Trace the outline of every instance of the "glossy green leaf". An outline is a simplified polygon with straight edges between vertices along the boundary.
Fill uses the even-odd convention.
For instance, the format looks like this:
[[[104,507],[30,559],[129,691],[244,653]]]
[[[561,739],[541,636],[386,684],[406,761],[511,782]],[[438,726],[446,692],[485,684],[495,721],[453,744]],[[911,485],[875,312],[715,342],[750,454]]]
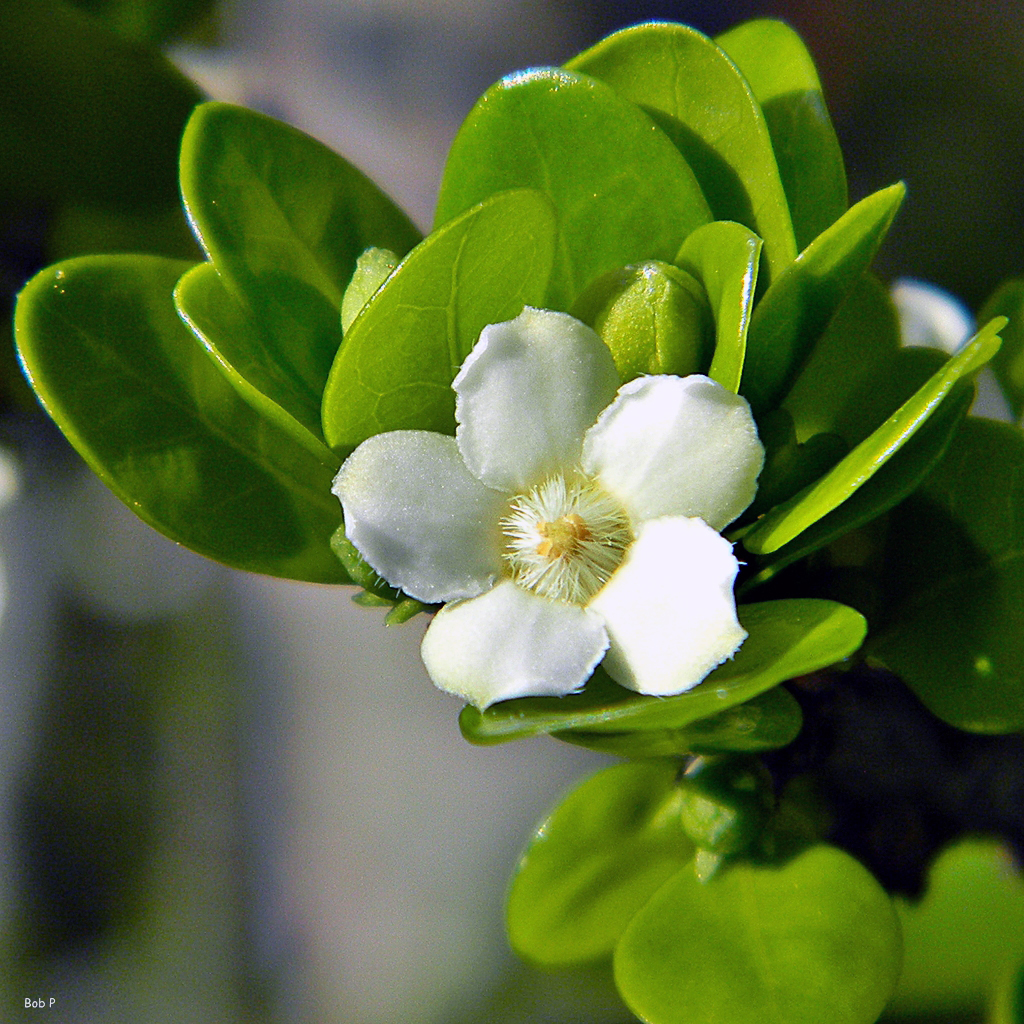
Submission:
[[[822,476],[847,454],[849,447],[839,435],[828,432],[817,433],[801,443],[797,438],[792,418],[786,409],[780,407],[763,417],[758,425],[759,436],[765,448],[765,460],[754,501],[741,518],[735,536],[742,536],[744,527],[777,505],[789,499]]]
[[[332,471],[238,397],[176,313],[171,296],[176,282],[190,264],[156,257],[109,256],[72,259],[40,273],[24,288],[16,310],[16,334],[22,363],[44,406],[92,469],[138,515],[166,535],[200,553],[240,569],[314,582],[347,582],[347,577],[328,545],[341,513],[330,491]]]
[[[629,921],[662,884],[691,861],[694,849],[682,830],[679,816],[678,763],[670,762],[622,764],[599,772],[578,787],[538,826],[513,875],[507,903],[507,928],[512,947],[521,955],[540,964],[555,966],[586,962],[610,954]]]
[[[888,461],[845,501],[760,562],[765,567],[738,588],[738,593],[745,594],[774,576],[784,568],[878,518],[916,490],[944,455],[974,400],[975,388],[963,383],[954,389],[916,434]],[[865,562],[873,553],[865,550],[863,557]]]
[[[1007,316],[1008,322],[1002,333],[1003,345],[991,364],[1001,388],[1018,420],[1024,413],[1024,279],[1012,279],[1002,284],[986,303],[979,315],[979,323],[998,316]]]
[[[517,190],[496,195],[431,234],[401,263],[352,324],[334,364],[323,397],[323,428],[328,444],[343,451],[379,432],[400,429],[420,429],[451,433],[455,432],[453,378],[486,325],[517,317],[526,305],[541,305],[552,262],[555,242],[554,220],[549,202],[537,191]]]
[[[672,374],[684,376],[705,370],[711,358],[711,315],[704,289],[695,277],[673,265],[657,261],[646,261],[601,277],[587,289],[571,310],[574,316],[593,327],[611,351],[621,380],[626,382],[644,374]]]
[[[224,103],[208,103],[198,107],[188,122],[182,141],[180,169],[182,194],[193,227],[229,290],[247,307],[261,333],[260,351],[252,358],[261,363],[271,363],[306,391],[305,405],[318,401],[342,338],[338,310],[359,256],[368,247],[384,247],[402,256],[421,238],[406,216],[358,170],[313,138],[263,114]]]
[[[657,21],[618,31],[567,63],[568,68],[595,76],[649,113],[678,147],[693,170],[716,220],[740,222],[764,240],[767,280],[779,274],[797,255],[789,209],[772,146],[772,141],[759,104],[734,63],[710,39],[687,25]]]
[[[816,844],[779,866],[737,862],[726,867],[707,883],[700,883],[693,872],[683,870],[661,888],[631,921],[614,952],[616,986],[632,1011],[650,1024],[691,1024],[695,1021],[713,1021],[717,1024],[874,1024],[888,1000],[899,976],[901,960],[900,928],[892,903],[873,876],[851,856],[833,847]]]
[[[841,504],[878,471],[924,424],[958,382],[967,379],[989,360],[998,349],[1000,342],[998,331],[1006,323],[1001,317],[985,326],[961,352],[951,358],[877,429],[822,478],[760,519],[742,540],[752,553],[761,554],[776,551]]]
[[[996,734],[1024,729],[1024,440],[1016,427],[968,417],[954,439],[947,454],[916,493],[891,513],[882,584],[890,603],[888,621],[870,651],[909,684],[934,714],[961,729]]]
[[[745,358],[746,342],[758,276],[759,259],[762,246],[761,240],[741,224],[727,221],[715,221],[696,230],[687,238],[676,257],[676,264],[691,273],[703,284],[713,311],[716,327],[716,345],[708,375],[734,393],[738,392]]]
[[[870,274],[863,274],[837,310],[781,405],[792,415],[797,438],[802,442],[824,432],[836,434],[852,448],[862,441],[947,362],[947,354],[936,349],[902,345],[898,315],[888,290]]]
[[[667,136],[642,112],[603,83],[581,74],[555,69],[543,69],[516,73],[493,85],[475,105],[452,144],[443,177],[435,220],[438,227],[499,191],[531,187],[546,193],[557,213],[558,241],[552,275],[543,306],[567,311],[589,283],[602,274],[652,258],[670,262],[688,233],[711,219],[707,204],[689,167]]]
[[[5,0],[0,6],[0,123],[3,127],[3,158],[0,162],[0,192],[32,201],[68,200],[122,210],[161,209],[179,205],[176,175],[178,147],[182,129],[193,107],[201,100],[201,93],[157,51],[131,45],[85,14],[58,0]]]
[[[259,413],[305,448],[327,467],[335,471],[341,462],[323,442],[320,428],[320,401],[286,367],[279,364],[263,345],[264,337],[248,309],[229,292],[214,265],[208,262],[197,265],[180,279],[174,291],[175,306],[236,392]]]
[[[551,733],[555,738],[593,750],[628,758],[676,757],[688,754],[724,752],[758,752],[786,746],[796,738],[802,726],[802,713],[798,702],[783,687],[775,687],[744,703],[677,729],[650,729],[613,733],[566,730]]]
[[[905,186],[898,184],[882,190],[859,202],[823,233],[816,237],[768,290],[756,306],[750,324],[741,390],[757,414],[773,407],[785,393],[834,313],[872,260],[904,196]]]
[[[471,706],[464,707],[459,721],[464,737],[474,743],[495,743],[537,734],[569,729],[618,733],[628,730],[680,729],[744,703],[783,681],[835,663],[855,652],[865,638],[866,624],[862,616],[851,608],[832,602],[812,599],[792,599],[739,606],[739,621],[750,632],[734,659],[718,667],[695,689],[671,698],[642,696],[617,686],[599,669],[581,693],[559,698],[525,698],[497,703],[482,712]]]
[[[758,19],[739,25],[714,40],[738,65],[762,109],[789,204],[797,245],[801,250],[845,212],[848,204],[846,175],[841,151],[822,94],[821,86],[813,61],[799,35],[788,25],[778,20]]]

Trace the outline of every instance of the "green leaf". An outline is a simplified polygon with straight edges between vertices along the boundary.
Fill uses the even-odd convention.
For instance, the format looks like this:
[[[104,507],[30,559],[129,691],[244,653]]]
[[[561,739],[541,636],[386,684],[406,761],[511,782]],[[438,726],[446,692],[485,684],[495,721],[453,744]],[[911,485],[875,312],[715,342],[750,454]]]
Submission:
[[[888,461],[844,502],[803,531],[795,538],[758,562],[764,568],[737,589],[743,596],[788,566],[874,520],[895,506],[918,488],[946,452],[974,399],[974,387],[960,386],[954,390],[913,437]],[[864,552],[865,562],[871,553]]]
[[[567,311],[589,283],[602,274],[649,259],[671,262],[688,233],[711,219],[707,204],[689,167],[671,141],[642,112],[603,83],[584,75],[555,68],[515,73],[492,86],[473,108],[452,144],[442,182],[435,221],[437,227],[499,191],[534,187],[547,195],[556,210],[558,234],[554,267],[543,306]]]
[[[518,954],[542,965],[557,966],[581,963],[610,954],[630,919],[664,882],[690,862],[694,850],[682,829],[679,814],[679,791],[675,783],[678,767],[675,762],[621,764],[598,773],[576,789],[538,826],[513,875],[507,903],[507,924],[510,943]]]
[[[966,837],[941,850],[929,870],[927,888],[921,901],[895,900],[903,929],[905,950],[903,971],[889,1012],[918,1021],[954,1013],[958,1019],[980,1019],[980,1010],[1000,979],[1011,968],[1024,962],[1024,885],[1019,872],[1011,867],[1013,856],[1007,844],[993,837]],[[997,1016],[988,1024],[1021,1024],[1022,1016],[1005,1018]],[[1017,1003],[1017,1014],[1024,1014],[1024,1004]],[[1015,994],[1024,997],[1024,989]]]
[[[330,491],[332,471],[239,398],[175,312],[171,296],[176,282],[191,264],[154,257],[109,256],[74,259],[39,273],[22,291],[16,311],[16,335],[23,366],[44,406],[91,468],[138,515],[166,535],[200,553],[238,568],[312,582],[347,582],[347,577],[328,545],[341,513]]]
[[[210,262],[199,264],[182,276],[174,290],[175,307],[235,390],[254,410],[304,447],[327,467],[336,471],[340,462],[323,441],[320,428],[319,402],[291,373],[289,367],[280,365],[275,359],[275,353],[264,348],[264,337],[247,308],[228,291],[214,265]]]
[[[882,584],[890,603],[888,622],[871,646],[871,652],[909,685],[934,714],[956,727],[974,732],[1000,733],[1024,730],[1024,439],[1017,428],[992,421],[967,418],[946,455],[917,492],[891,513]]]
[[[697,688],[667,699],[636,694],[616,685],[599,669],[581,693],[559,698],[525,698],[497,703],[482,712],[471,706],[464,707],[459,722],[464,737],[471,742],[486,744],[568,729],[607,733],[639,730],[680,729],[744,703],[783,681],[835,663],[855,652],[865,638],[866,624],[862,616],[851,608],[832,602],[812,599],[792,599],[739,606],[739,620],[749,634],[734,659],[715,669]]]
[[[831,846],[815,845],[780,866],[738,862],[727,865],[708,882],[700,882],[693,871],[681,870],[632,919],[615,951],[614,964],[617,988],[632,1011],[649,1024],[690,1024],[697,1020],[722,1024],[822,1024],[874,1024],[894,989],[901,965],[900,928],[892,903],[873,876],[851,856]]]
[[[260,332],[260,350],[252,359],[275,366],[305,392],[304,406],[319,405],[328,372],[342,340],[339,312],[343,294],[353,274],[358,256],[369,247],[384,247],[402,256],[421,238],[407,217],[359,171],[318,141],[268,116],[224,103],[206,103],[197,108],[187,124],[182,142],[180,169],[182,194],[193,227],[229,290],[246,306]]]
[[[757,414],[775,406],[785,392],[835,312],[872,260],[904,196],[905,186],[898,184],[882,190],[860,201],[823,233],[816,237],[770,287],[755,308],[750,325],[741,390]]]
[[[353,322],[333,366],[323,397],[323,428],[327,443],[342,451],[379,432],[400,429],[423,429],[452,434],[455,428],[452,380],[485,326],[518,316],[526,305],[541,305],[552,262],[555,241],[552,210],[544,196],[529,189],[498,194],[429,235],[397,268]]]
[[[811,57],[799,36],[783,21],[760,19],[744,23],[716,38],[715,43],[733,59],[748,82],[764,114],[790,210],[798,249],[804,248],[847,210],[847,184],[842,154],[822,94],[820,82]]]
[[[621,380],[627,382],[643,374],[672,374],[683,376],[704,371],[710,360],[711,315],[704,289],[695,277],[673,265],[657,261],[647,261],[601,277],[589,287],[573,306],[572,314],[594,328],[611,351]]]
[[[797,439],[802,442],[826,432],[840,436],[851,449],[865,439],[947,362],[947,354],[936,349],[902,345],[898,315],[888,290],[873,275],[864,273],[841,304],[781,405],[792,415]]]
[[[878,471],[923,425],[958,381],[967,379],[990,359],[1001,343],[997,332],[1006,321],[1000,317],[982,329],[962,351],[950,359],[882,425],[823,477],[761,518],[743,538],[744,545],[753,553],[762,554],[776,551],[841,504]]]
[[[129,44],[106,29],[101,23],[56,0],[5,0],[0,6],[0,122],[3,126],[3,158],[0,162],[0,192],[30,200],[67,200],[122,210],[154,210],[179,205],[176,172],[179,139],[190,112],[201,97],[200,92],[157,51]]]
[[[649,113],[678,147],[697,177],[715,220],[740,222],[763,239],[767,262],[765,279],[776,277],[797,255],[789,208],[778,171],[769,132],[759,104],[734,63],[710,39],[694,29],[681,24],[662,22],[637,25],[613,34],[567,63],[566,67],[597,77]]]
[[[1013,279],[1003,283],[989,299],[979,315],[979,323],[998,316],[1006,316],[1009,322],[1002,332],[1003,344],[991,364],[1001,388],[1018,420],[1024,413],[1024,279]]]
[[[676,264],[691,273],[703,284],[713,311],[716,327],[716,343],[714,355],[708,375],[734,393],[738,392],[745,358],[746,343],[758,274],[761,240],[742,225],[726,221],[716,221],[698,228],[686,239],[675,260]]]
[[[775,687],[744,703],[677,729],[649,729],[617,733],[589,732],[581,730],[564,730],[551,733],[555,738],[590,749],[618,756],[633,758],[676,757],[688,754],[713,753],[724,751],[757,752],[784,747],[796,738],[802,726],[802,713],[798,702],[783,687]]]

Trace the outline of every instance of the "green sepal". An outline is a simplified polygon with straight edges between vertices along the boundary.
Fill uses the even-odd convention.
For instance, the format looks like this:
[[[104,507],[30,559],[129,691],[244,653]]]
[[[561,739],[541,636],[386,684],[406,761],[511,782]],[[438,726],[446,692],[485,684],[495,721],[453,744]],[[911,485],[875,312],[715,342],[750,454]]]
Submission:
[[[662,761],[619,765],[599,772],[574,790],[537,827],[513,874],[507,905],[507,927],[511,945],[518,954],[540,965],[557,966],[587,962],[610,954],[630,920],[660,886],[689,863],[695,853],[681,826],[679,816],[678,763]]]
[[[741,390],[757,416],[775,406],[789,388],[834,313],[873,259],[905,195],[905,187],[898,183],[861,200],[807,246],[792,264],[775,280],[754,308],[748,335]]]
[[[744,546],[757,555],[776,551],[847,500],[908,442],[938,408],[954,386],[963,380],[968,379],[996,353],[1000,343],[998,332],[1005,323],[1005,318],[997,318],[980,330],[960,353],[952,357],[885,422],[818,481],[766,514],[743,537]]]
[[[665,698],[635,694],[613,683],[599,667],[582,692],[562,697],[524,698],[496,703],[482,712],[468,704],[458,718],[465,739],[478,744],[496,743],[538,734],[570,729],[587,732],[620,733],[624,731],[680,729],[742,704],[783,681],[831,665],[857,651],[868,629],[861,614],[838,603],[814,599],[791,599],[739,606],[739,620],[749,635],[733,659],[713,671],[700,685],[683,694]]]
[[[574,305],[572,315],[592,326],[611,351],[621,380],[626,382],[644,374],[670,374],[684,376],[706,370],[711,356],[711,314],[704,289],[692,275],[672,265],[658,261],[648,261],[603,276],[591,285]]]
[[[798,249],[802,249],[846,212],[848,201],[846,176],[842,154],[824,99],[814,63],[802,40],[790,26],[779,20],[757,19],[742,24],[716,37],[715,42],[739,66],[763,112],[789,207]]]
[[[697,229],[685,241],[674,259],[677,265],[693,274],[704,286],[716,325],[716,339],[713,359],[707,372],[710,377],[735,394],[739,391],[745,357],[747,337],[756,289],[762,241],[741,224],[725,221],[715,221]]]
[[[945,455],[916,492],[890,514],[880,584],[889,606],[868,652],[905,680],[934,715],[962,730],[984,733],[1008,733],[1024,729],[1024,476],[1024,437],[1011,425],[967,417]]]
[[[558,69],[537,69],[514,74],[493,85],[473,108],[451,146],[443,176],[435,219],[435,229],[499,191],[525,188],[538,189],[549,198],[557,214],[557,243],[552,274],[541,306],[566,312],[592,280],[617,268],[651,259],[671,261],[687,234],[712,218],[692,171],[671,141],[644,113],[605,84],[585,75]]]
[[[766,259],[765,284],[783,271],[798,254],[788,207],[769,132],[760,106],[737,66],[712,40],[689,26],[664,21],[633,26],[612,34],[565,65],[608,83],[620,94],[646,111],[674,142],[694,172],[716,220],[740,222],[763,239]]]
[[[615,983],[628,1006],[640,1019],[658,1024],[690,1024],[694,1021],[771,1024],[874,1024],[895,989],[901,966],[901,932],[891,900],[868,870],[846,852],[821,844],[810,846],[784,862],[768,863],[731,859],[704,882],[691,870],[680,871],[658,890],[629,923],[614,951]]]
[[[175,541],[235,568],[312,582],[343,583],[349,579],[330,550],[329,539],[339,519],[337,502],[330,493],[332,471],[273,423],[258,415],[231,387],[175,311],[171,293],[190,263],[149,256],[95,256],[70,260],[39,273],[23,289],[16,310],[16,337],[23,366],[43,405],[88,464],[137,515]]]
[[[323,431],[328,444],[339,451],[349,450],[374,434],[397,429],[419,429],[451,434],[455,433],[453,379],[486,325],[517,317],[526,305],[540,305],[548,280],[555,247],[554,215],[547,198],[534,190],[517,190],[493,196],[431,234],[402,261],[352,323],[332,367],[322,398]]]

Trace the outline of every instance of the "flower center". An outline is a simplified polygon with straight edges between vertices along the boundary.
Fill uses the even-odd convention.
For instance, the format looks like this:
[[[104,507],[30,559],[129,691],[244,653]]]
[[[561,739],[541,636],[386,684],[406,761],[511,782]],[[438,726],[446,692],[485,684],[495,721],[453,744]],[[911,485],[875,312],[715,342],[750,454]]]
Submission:
[[[526,493],[515,497],[501,523],[505,539],[504,559],[511,578],[521,586],[543,597],[583,605],[591,599],[617,569],[633,536],[626,513],[616,501],[592,481],[582,476],[554,475]]]

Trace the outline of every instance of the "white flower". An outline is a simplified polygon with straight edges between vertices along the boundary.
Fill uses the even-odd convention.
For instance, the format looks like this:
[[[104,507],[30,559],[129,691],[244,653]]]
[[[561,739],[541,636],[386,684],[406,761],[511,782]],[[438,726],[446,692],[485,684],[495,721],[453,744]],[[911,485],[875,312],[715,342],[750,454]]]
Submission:
[[[738,568],[731,544],[718,534],[752,502],[764,455],[747,402],[706,377],[645,376],[620,386],[610,351],[592,330],[566,314],[528,308],[513,321],[487,326],[454,381],[458,427],[456,438],[419,430],[379,434],[362,443],[342,466],[333,488],[343,506],[347,535],[368,563],[392,585],[427,603],[445,603],[423,637],[422,657],[434,684],[483,708],[499,700],[530,695],[562,695],[579,690],[600,662],[617,682],[644,694],[671,695],[690,689],[736,651],[747,635],[737,621],[733,585]]]

